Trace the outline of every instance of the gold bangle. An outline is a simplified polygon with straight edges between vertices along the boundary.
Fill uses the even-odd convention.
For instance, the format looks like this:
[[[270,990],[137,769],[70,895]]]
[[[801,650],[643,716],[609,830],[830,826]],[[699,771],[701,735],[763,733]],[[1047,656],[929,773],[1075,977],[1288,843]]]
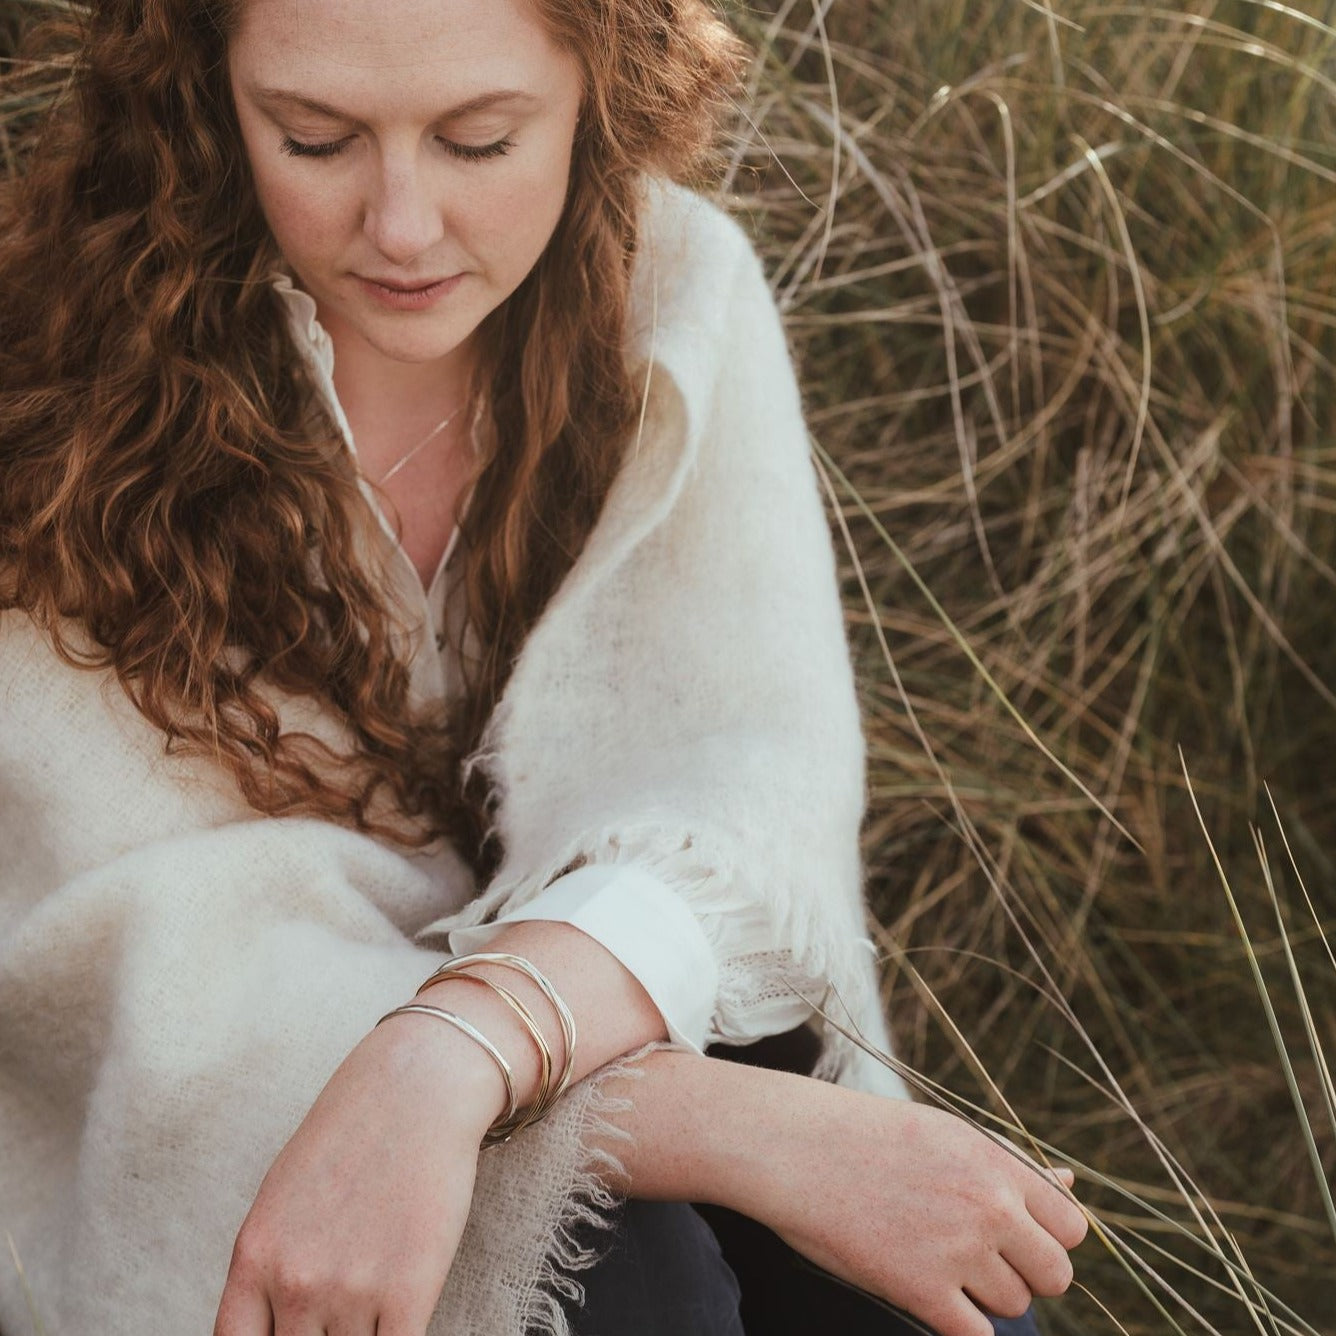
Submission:
[[[551,1049],[532,1011],[509,989],[486,976],[451,967],[445,968],[433,977],[436,983],[452,978],[467,979],[486,986],[495,992],[516,1014],[528,1031],[538,1051],[540,1063],[540,1084],[533,1100],[512,1118],[500,1119],[490,1127],[483,1143],[487,1145],[501,1144],[526,1127],[546,1116],[554,1102],[552,1095],[552,1078],[553,1062]]]
[[[534,1121],[548,1113],[570,1086],[573,1074],[576,1030],[573,1016],[546,976],[525,958],[509,953],[478,952],[448,959],[424,982],[419,992],[446,976],[461,971],[468,965],[489,963],[503,966],[522,973],[538,986],[556,1013],[562,1031],[565,1048],[563,1071],[544,1108],[529,1121]]]
[[[509,953],[477,952],[447,960],[423,986],[425,987],[444,971],[460,969],[469,964],[493,963],[521,972],[539,987],[555,1011],[562,1029],[566,1047],[564,1068],[557,1093],[558,1098],[568,1088],[573,1074],[576,1033],[574,1019],[569,1009],[544,974],[525,958]]]
[[[412,1002],[400,1006],[387,1013],[377,1022],[377,1027],[392,1016],[414,1013],[430,1015],[449,1024],[463,1033],[487,1052],[501,1072],[507,1093],[507,1109],[499,1121],[503,1124],[516,1118],[517,1100],[513,1071],[505,1057],[490,1039],[468,1021],[455,1013],[427,1004]]]

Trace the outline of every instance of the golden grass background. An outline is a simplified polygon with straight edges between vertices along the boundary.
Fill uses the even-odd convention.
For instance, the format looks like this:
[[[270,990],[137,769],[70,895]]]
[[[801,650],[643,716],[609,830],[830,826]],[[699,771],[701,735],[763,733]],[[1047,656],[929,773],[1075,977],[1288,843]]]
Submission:
[[[728,14],[762,52],[731,140],[724,185],[761,240],[800,357],[817,458],[830,491],[871,750],[866,854],[900,1056],[956,1095],[1019,1124],[1082,1168],[1081,1194],[1100,1222],[1077,1258],[1078,1288],[1043,1311],[1051,1333],[1336,1332],[1336,1220],[1328,1217],[1336,1128],[1328,1054],[1336,1054],[1336,968],[1328,944],[1336,917],[1336,432],[1336,0],[1098,3],[1088,0],[764,0]],[[42,0],[0,0],[3,50]],[[0,139],[34,110],[32,91],[0,103]],[[1207,834],[1247,926],[1239,934]],[[1253,968],[1270,988],[1278,1050]]]
[[[926,1074],[1000,1113],[984,1070],[1031,1131],[1114,1184],[1080,1188],[1110,1232],[1083,1245],[1076,1291],[1045,1311],[1051,1332],[1336,1331],[1336,1238],[1322,1191],[1336,1163],[1323,1060],[1310,1046],[1249,824],[1262,826],[1316,1038],[1336,1052],[1336,972],[1322,938],[1336,918],[1336,634],[1336,432],[1336,4],[1214,0],[1160,6],[1064,0],[808,0],[733,13],[767,54],[740,122],[729,183],[763,235],[803,367],[814,436],[850,535],[847,595],[872,750],[866,860],[888,960],[887,985],[901,1055]],[[1274,1000],[1318,1153],[1319,1175],[1180,762],[1179,747]],[[1214,1202],[1220,1222],[1194,1222],[1192,1180]],[[1292,1313],[1235,1277],[1248,1266]],[[1144,1124],[1185,1173],[1176,1180]]]

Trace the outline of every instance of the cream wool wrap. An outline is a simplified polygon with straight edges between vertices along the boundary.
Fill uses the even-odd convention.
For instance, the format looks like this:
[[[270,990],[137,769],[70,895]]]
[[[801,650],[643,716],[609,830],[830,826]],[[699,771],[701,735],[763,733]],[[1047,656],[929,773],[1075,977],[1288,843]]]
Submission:
[[[265,1170],[339,1062],[384,1011],[408,997],[439,960],[444,931],[522,904],[574,862],[632,862],[683,893],[720,957],[721,989],[711,1033],[722,1037],[755,995],[758,959],[729,957],[729,924],[766,924],[765,988],[837,986],[869,1040],[886,1048],[862,906],[858,833],[865,800],[862,740],[830,541],[782,326],[757,258],[741,230],[714,206],[678,187],[648,184],[634,284],[635,357],[646,373],[645,421],[587,546],[528,638],[474,765],[488,776],[505,860],[482,895],[451,848],[409,857],[368,837],[316,821],[257,817],[210,761],[170,755],[109,674],[68,667],[24,615],[0,615],[0,1230],[11,1234],[48,1336],[187,1336],[210,1331],[233,1240]],[[566,1336],[552,1266],[571,1259],[567,1227],[604,1206],[587,1143],[608,1113],[598,1074],[576,1087],[548,1121],[482,1156],[472,1214],[430,1331],[435,1336]],[[849,1084],[903,1094],[884,1068],[832,1044],[822,1070]],[[35,1331],[16,1271],[0,1255],[0,1332],[13,1336]],[[309,704],[289,703],[285,723],[319,730]]]

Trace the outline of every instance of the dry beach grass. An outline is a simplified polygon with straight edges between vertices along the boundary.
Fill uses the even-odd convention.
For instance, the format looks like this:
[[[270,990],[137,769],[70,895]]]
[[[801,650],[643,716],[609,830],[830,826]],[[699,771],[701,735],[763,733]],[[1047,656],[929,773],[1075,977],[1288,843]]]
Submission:
[[[1045,1312],[1052,1333],[1336,1333],[1336,1097],[1328,1064],[1336,1055],[1336,807],[1327,788],[1336,776],[1336,432],[1336,0],[1179,0],[1162,4],[1062,0],[765,0],[729,13],[763,53],[732,138],[724,185],[761,238],[802,364],[815,447],[843,548],[848,612],[869,734],[871,799],[865,853],[901,1057],[926,1079],[1082,1167],[1081,1194],[1100,1224],[1078,1256],[1078,1288]],[[37,71],[34,87],[0,105],[0,153],[55,80]],[[1,45],[42,0],[0,0]]]
[[[837,0],[823,9],[795,2],[737,16],[767,53],[738,134],[730,182],[764,238],[802,362],[816,447],[846,538],[847,597],[872,751],[866,851],[900,1052],[916,1069],[1087,1167],[1082,1193],[1104,1226],[1081,1250],[1077,1291],[1047,1312],[1053,1332],[1336,1331],[1336,1223],[1329,1192],[1336,1149],[1328,1055],[1336,1042],[1336,973],[1328,944],[1336,906],[1336,807],[1330,796],[1336,678],[1331,622],[1336,385],[1336,4],[1221,0],[1169,6],[1026,0]],[[1274,1001],[1278,1053],[1246,941]],[[1250,830],[1260,826],[1274,899]],[[1247,929],[1237,931],[1225,876]]]

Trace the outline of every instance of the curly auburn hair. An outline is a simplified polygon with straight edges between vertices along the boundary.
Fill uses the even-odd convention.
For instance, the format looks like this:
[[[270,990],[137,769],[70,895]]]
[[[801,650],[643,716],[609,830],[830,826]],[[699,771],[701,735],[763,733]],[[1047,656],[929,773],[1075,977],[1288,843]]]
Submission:
[[[392,613],[356,557],[355,527],[366,518],[352,466],[295,353],[269,273],[277,257],[255,197],[226,79],[226,42],[236,16],[230,0],[97,0],[86,15],[38,25],[9,88],[64,59],[70,74],[61,97],[19,150],[26,167],[0,189],[0,605],[23,609],[44,628],[68,662],[113,670],[137,707],[177,748],[221,759],[257,812],[314,814],[416,845],[446,835],[483,876],[500,854],[487,843],[486,794],[461,778],[528,632],[583,547],[618,469],[638,408],[638,387],[623,357],[639,180],[647,171],[687,180],[709,156],[720,115],[744,68],[745,48],[702,0],[534,0],[555,39],[581,63],[585,98],[564,215],[535,269],[480,329],[484,446],[459,542],[468,622],[484,655],[448,715],[411,713],[407,669],[392,650]],[[329,706],[351,740],[343,753],[282,725],[270,688]]]

